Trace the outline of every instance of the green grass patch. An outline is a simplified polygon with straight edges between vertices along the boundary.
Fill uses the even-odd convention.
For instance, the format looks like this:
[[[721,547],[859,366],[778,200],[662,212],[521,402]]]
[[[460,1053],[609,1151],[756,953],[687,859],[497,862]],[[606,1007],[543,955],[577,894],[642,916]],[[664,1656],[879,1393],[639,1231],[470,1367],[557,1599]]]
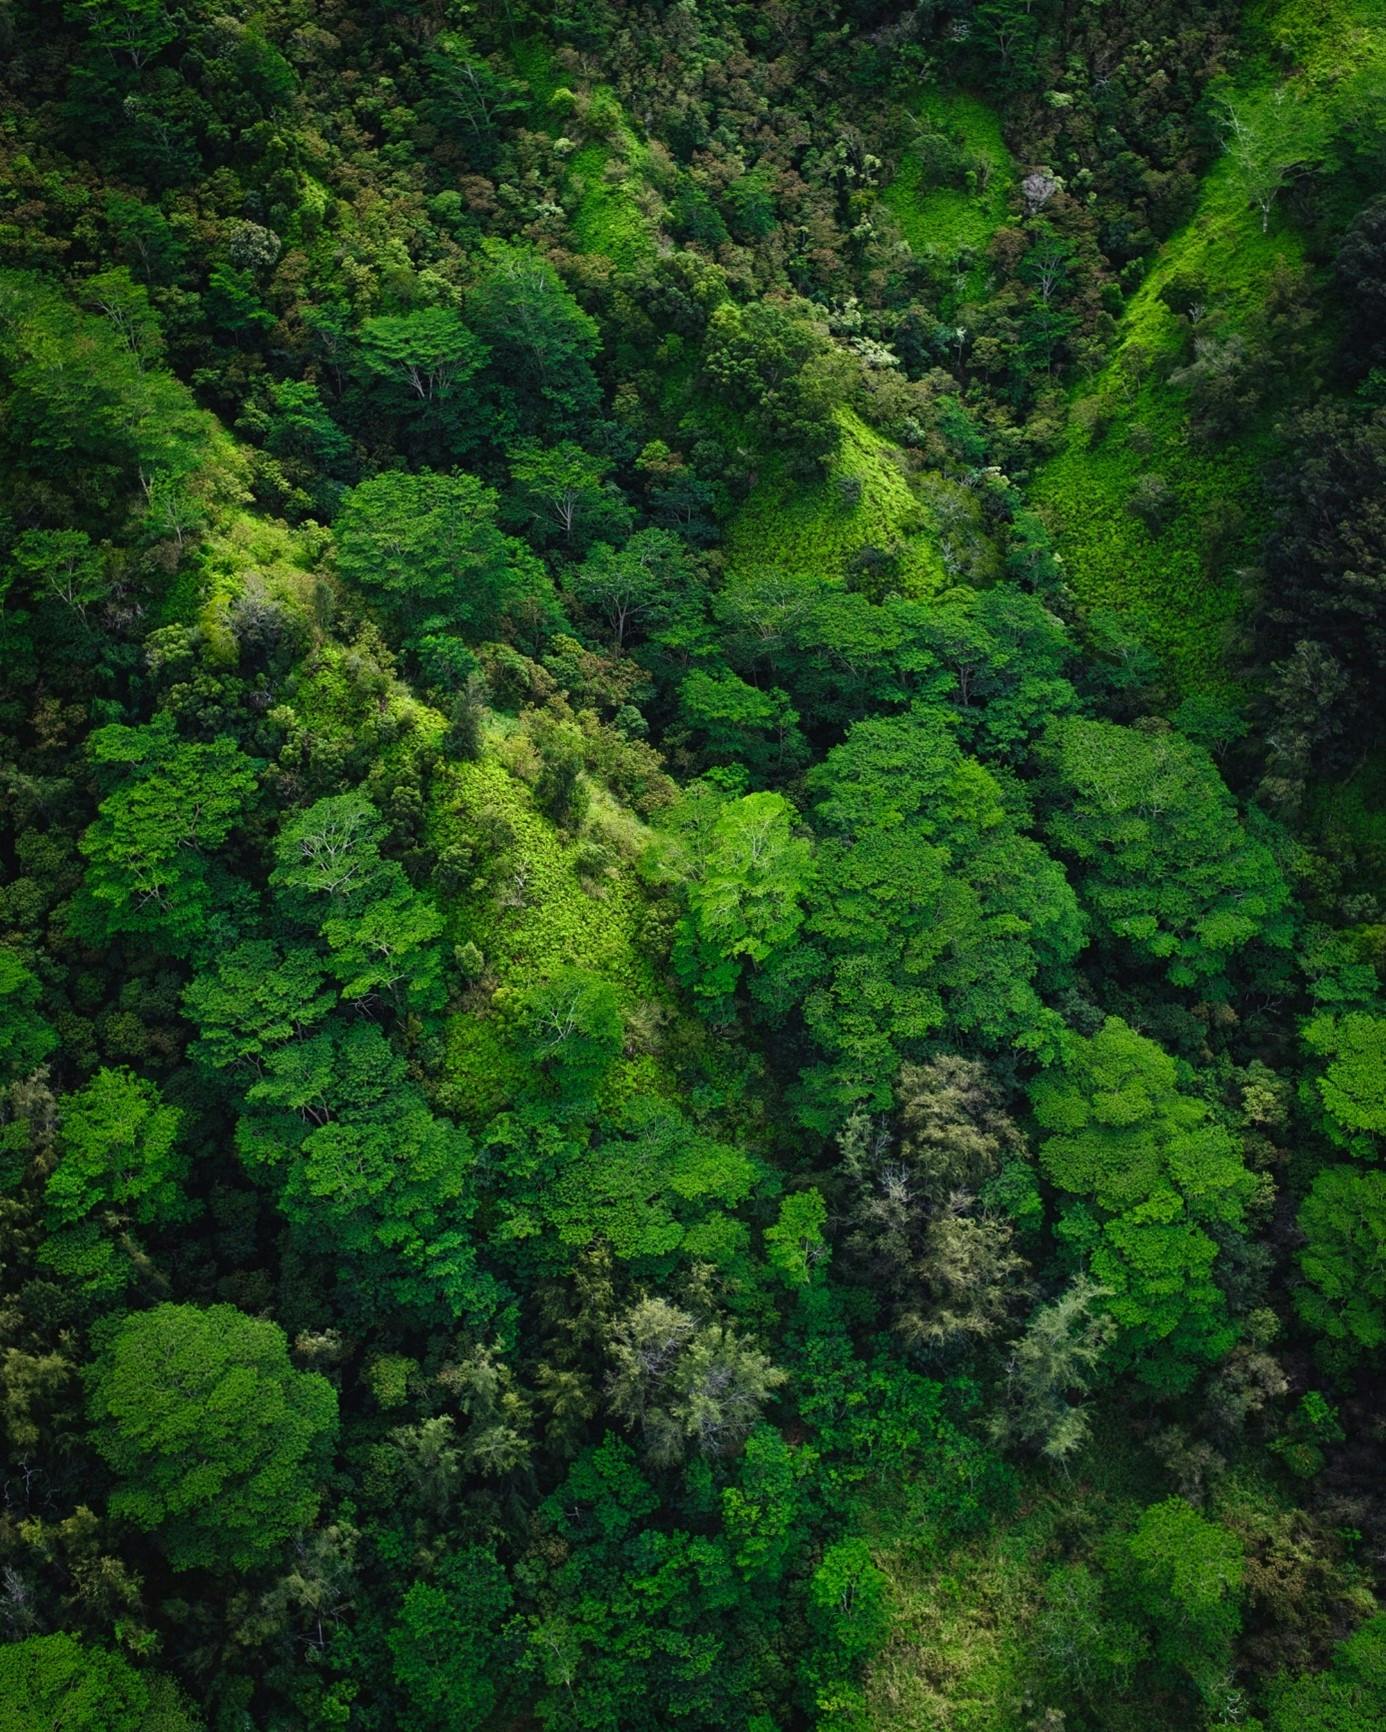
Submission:
[[[879,197],[915,253],[933,253],[949,265],[965,253],[980,253],[1007,218],[1009,195],[1016,179],[1016,166],[1002,136],[999,114],[982,99],[965,93],[930,90],[917,102],[911,117],[921,135],[943,133],[967,162],[967,185],[938,184],[920,140],[906,147],[893,177]],[[986,265],[975,261],[962,275],[954,300],[971,299],[984,288]]]
[[[918,498],[890,442],[875,433],[851,409],[837,411],[843,437],[826,479],[806,484],[788,475],[784,463],[772,457],[765,462],[754,490],[735,515],[728,529],[729,585],[768,575],[845,581],[851,561],[867,546],[894,552],[898,570],[897,586],[908,595],[927,596],[947,586],[949,579],[935,535],[932,513]]]
[[[642,170],[649,152],[623,124],[614,145],[600,139],[587,143],[568,161],[567,185],[578,193],[578,201],[571,215],[571,226],[581,252],[606,256],[621,268],[628,268],[654,251],[653,226],[642,199],[646,186]]]
[[[1266,229],[1231,158],[1224,154],[1207,175],[1193,219],[1163,246],[1151,270],[1125,310],[1113,355],[1092,386],[1080,393],[1063,447],[1038,473],[1032,494],[1056,533],[1074,591],[1087,607],[1112,608],[1160,654],[1177,691],[1232,689],[1223,658],[1248,596],[1239,573],[1255,562],[1268,509],[1260,478],[1274,445],[1275,404],[1265,404],[1251,427],[1222,447],[1207,449],[1191,444],[1181,396],[1165,379],[1184,351],[1185,329],[1160,296],[1175,278],[1203,285],[1221,336],[1250,328],[1260,316],[1277,273],[1304,264],[1303,240],[1274,212]],[[1262,7],[1252,20],[1253,41],[1283,58],[1288,43],[1296,55],[1289,122],[1309,136],[1322,131],[1324,106],[1343,77],[1386,67],[1386,35],[1379,6],[1365,3],[1309,7],[1296,3]],[[1235,98],[1252,125],[1261,124],[1285,81],[1264,55],[1255,60]],[[1174,508],[1158,534],[1148,531],[1127,509],[1137,482],[1146,475],[1161,476],[1173,494]],[[1280,388],[1290,398],[1299,380]]]
[[[451,1019],[447,1033],[447,1082],[457,1108],[478,1121],[503,1108],[523,1077],[500,1018],[486,1014],[488,998],[499,988],[528,987],[573,964],[597,973],[616,987],[626,1012],[668,997],[642,942],[649,901],[628,860],[609,850],[606,865],[595,874],[586,860],[591,838],[565,836],[535,807],[528,787],[490,753],[476,762],[454,765],[441,780],[442,791],[431,828],[431,844],[440,851],[460,845],[488,864],[488,873],[449,907],[449,943],[476,946],[486,970],[473,1007]]]
[[[1048,1573],[1059,1564],[1089,1557],[1099,1537],[1136,1520],[1142,1507],[1166,1494],[1150,1458],[1114,1425],[1099,1424],[1093,1440],[1064,1476],[1036,1467],[1027,1475],[1017,1513],[977,1538],[939,1550],[926,1529],[888,1518],[877,1535],[868,1531],[877,1564],[889,1578],[893,1615],[892,1635],[866,1675],[867,1719],[872,1732],[1032,1732],[1045,1705],[1035,1694],[1039,1678],[1033,1627]],[[1103,1732],[1168,1732],[1167,1703],[1104,1704]]]

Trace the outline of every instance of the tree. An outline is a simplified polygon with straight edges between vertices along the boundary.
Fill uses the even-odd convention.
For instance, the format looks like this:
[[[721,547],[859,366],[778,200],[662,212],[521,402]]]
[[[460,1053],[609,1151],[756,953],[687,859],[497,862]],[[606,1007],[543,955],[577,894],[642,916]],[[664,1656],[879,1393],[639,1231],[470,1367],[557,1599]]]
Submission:
[[[809,843],[793,833],[793,810],[782,796],[769,792],[745,796],[722,806],[699,841],[697,858],[691,862],[687,886],[688,912],[679,925],[674,952],[674,971],[699,996],[719,1003],[733,995],[747,962],[753,969],[765,963],[777,949],[792,942],[803,919],[802,901],[811,881],[812,859]]]
[[[1386,711],[1379,674],[1386,649],[1386,407],[1349,406],[1331,401],[1316,401],[1289,423],[1290,446],[1276,476],[1277,507],[1266,550],[1266,583],[1259,624],[1263,660],[1268,663],[1290,654],[1301,639],[1319,644],[1346,677],[1348,689],[1335,700],[1337,729],[1345,735],[1378,727]],[[1333,767],[1351,767],[1345,751]]]
[[[396,382],[402,391],[425,407],[440,408],[487,360],[487,351],[455,312],[443,307],[420,309],[398,316],[380,316],[366,320],[361,328],[362,362],[371,372]]]
[[[178,1146],[182,1113],[164,1103],[156,1086],[127,1070],[102,1068],[83,1089],[63,1101],[59,1160],[46,1185],[45,1200],[50,1219],[61,1225],[75,1224],[100,1209],[114,1209],[141,1225],[163,1225],[185,1217],[190,1207],[184,1189],[188,1163]]]
[[[618,996],[611,984],[590,970],[570,965],[519,993],[514,1001],[524,1054],[545,1077],[562,1105],[573,1107],[588,1106],[620,1053],[624,1031]]]
[[[545,629],[556,616],[551,582],[533,554],[497,527],[498,495],[470,474],[388,471],[359,484],[345,495],[337,523],[337,562],[344,578],[387,606],[414,639],[430,631],[456,629],[471,642]]]
[[[854,1669],[883,1643],[890,1630],[887,1578],[875,1563],[866,1540],[851,1537],[828,1546],[809,1583],[809,1617],[820,1640],[829,1646],[842,1670]]]
[[[952,689],[945,694],[961,739],[984,758],[1014,760],[1024,755],[1047,723],[1077,706],[1076,693],[1064,673],[1073,649],[1064,626],[1037,598],[1003,582],[981,591],[951,592],[917,612],[917,632],[952,678]]]
[[[505,1574],[492,1551],[476,1545],[445,1556],[431,1581],[417,1581],[408,1589],[388,1638],[395,1679],[411,1705],[411,1724],[439,1732],[470,1732],[489,1718],[503,1690],[501,1627],[514,1598]]]
[[[386,828],[373,802],[360,789],[326,797],[286,819],[275,843],[276,864],[270,876],[271,885],[286,898],[287,905],[313,924],[320,919],[323,905],[335,908],[360,907],[373,896],[383,867],[380,847]]]
[[[101,551],[93,546],[87,533],[76,530],[28,530],[18,537],[9,556],[35,593],[52,597],[71,610],[85,626],[89,608],[105,598],[110,588]]]
[[[764,1402],[787,1378],[760,1350],[719,1322],[699,1322],[692,1314],[658,1297],[639,1300],[615,1322],[608,1347],[611,1369],[607,1387],[612,1412],[641,1431],[651,1462],[664,1467],[680,1461],[689,1447],[710,1455],[734,1454],[759,1419]]]
[[[787,959],[798,971],[805,1024],[830,1061],[809,1083],[826,1130],[834,1129],[857,1101],[883,1107],[902,1061],[919,1060],[931,1038],[1048,1053],[1058,1037],[1060,1020],[1041,1000],[1040,986],[1061,983],[1084,938],[1075,898],[1056,862],[1017,829],[994,776],[962,752],[943,718],[921,706],[904,716],[860,722],[809,776],[819,837],[816,874],[808,901],[804,955]]]
[[[638,531],[619,550],[600,541],[566,580],[571,593],[586,612],[604,620],[617,653],[625,649],[628,637],[644,636],[662,626],[684,608],[695,581],[695,568],[685,543],[667,530],[655,528]]]
[[[1024,1290],[1025,1261],[1014,1249],[1012,1224],[988,1208],[983,1198],[1007,1161],[1023,1151],[1017,1129],[1003,1113],[994,1087],[980,1062],[944,1055],[926,1064],[903,1066],[895,1089],[899,1106],[894,1137],[859,1111],[850,1118],[842,1136],[843,1168],[851,1186],[844,1249],[869,1286],[886,1300],[893,1329],[915,1351],[938,1354],[993,1337]]]
[[[57,1035],[38,1011],[41,989],[37,976],[9,949],[0,945],[0,1079],[5,1081],[32,1073],[57,1044]]]
[[[430,894],[413,889],[399,864],[379,854],[386,826],[368,796],[356,791],[321,799],[286,823],[276,843],[276,864],[269,881],[284,897],[285,903],[325,937],[329,948],[328,968],[340,981],[344,998],[364,1001],[383,991],[416,1010],[436,1009],[443,999],[441,937],[445,923]],[[280,977],[280,990],[303,992],[307,986],[306,966],[300,962],[293,978]],[[267,980],[258,992],[271,989]]]
[[[765,1230],[764,1237],[767,1261],[787,1287],[805,1287],[813,1279],[814,1267],[823,1257],[827,1249],[823,1231],[827,1218],[827,1208],[820,1191],[811,1189],[792,1193],[782,1200],[776,1222]]]
[[[1288,84],[1281,84],[1267,97],[1256,100],[1225,99],[1220,106],[1227,154],[1245,198],[1260,214],[1262,233],[1268,232],[1271,214],[1280,195],[1293,180],[1321,159],[1325,141],[1320,130],[1318,106],[1300,101]]]
[[[1282,948],[1290,943],[1289,892],[1269,845],[1252,825],[1239,822],[1234,803],[1207,753],[1174,732],[1144,730],[1098,720],[1071,718],[1050,725],[1041,748],[1053,792],[1045,830],[1053,843],[1078,863],[1080,888],[1103,933],[1163,966],[1171,982],[1186,987],[1221,976],[1233,954],[1255,940]]]
[[[170,1303],[122,1318],[91,1370],[88,1405],[95,1443],[117,1477],[108,1502],[112,1515],[157,1534],[175,1570],[209,1567],[249,1570],[260,1566],[282,1542],[312,1521],[337,1428],[337,1397],[323,1376],[293,1370],[282,1329],[224,1304],[207,1307]]]
[[[461,129],[466,143],[466,160],[477,169],[488,172],[494,160],[503,123],[529,107],[529,89],[477,52],[471,40],[462,32],[444,31],[435,36],[425,60],[431,96],[430,109],[448,129]]]
[[[194,1052],[217,1069],[241,1066],[259,1074],[269,1053],[290,1040],[300,1039],[332,1010],[336,995],[324,989],[327,971],[319,954],[304,945],[282,948],[271,940],[249,940],[218,956],[213,969],[196,975],[184,991],[184,1004],[201,1031]]]
[[[1328,1061],[1321,1073],[1303,1086],[1303,1095],[1310,1106],[1317,1106],[1324,1129],[1334,1143],[1360,1158],[1371,1159],[1380,1151],[1380,1139],[1386,1135],[1386,1017],[1365,1011],[1350,1011],[1338,1017],[1325,1012],[1307,1021],[1302,1032],[1305,1045],[1311,1054]]]
[[[1218,1246],[1206,1229],[1237,1229],[1256,1186],[1232,1134],[1214,1121],[1206,1103],[1179,1090],[1175,1060],[1117,1018],[1109,1017],[1092,1038],[1070,1036],[1062,1064],[1037,1077],[1030,1090],[1035,1118],[1047,1135],[1038,1148],[1041,1170],[1057,1188],[1083,1200],[1067,1208],[1059,1233],[1086,1256],[1091,1274],[1111,1295],[1105,1302],[1122,1330],[1116,1347],[1121,1358],[1158,1386],[1186,1388],[1201,1362],[1218,1358],[1234,1340],[1221,1293],[1211,1277]]]
[[[229,890],[208,853],[220,847],[240,820],[256,790],[258,766],[224,735],[207,744],[181,742],[168,719],[162,717],[141,729],[114,724],[95,730],[88,743],[89,756],[97,767],[117,766],[125,771],[81,839],[80,849],[89,862],[77,915],[81,927],[104,936],[156,936],[176,955],[211,942],[212,914]]]
[[[598,325],[577,303],[552,266],[536,252],[523,246],[492,240],[484,243],[480,276],[466,298],[466,319],[491,354],[485,375],[493,407],[497,442],[507,446],[516,437],[565,436],[582,431],[597,411],[601,395],[591,364],[599,345]]]
[[[368,1308],[387,1304],[445,1316],[484,1315],[495,1297],[488,1278],[480,1274],[466,1224],[475,1205],[471,1190],[472,1146],[464,1131],[430,1112],[420,1090],[407,1079],[404,1063],[374,1024],[332,1021],[310,1038],[288,1043],[269,1054],[262,1076],[246,1091],[250,1110],[237,1125],[237,1149],[248,1168],[277,1178],[281,1208],[305,1249],[338,1259],[347,1285]]]
[[[371,887],[374,893],[364,905],[340,914],[328,913],[320,928],[330,948],[329,966],[341,982],[342,996],[349,1000],[368,1000],[381,991],[417,1010],[435,1010],[444,1000],[441,947],[437,943],[447,924],[430,894],[413,889],[397,862],[386,861]]]
[[[1107,1690],[1125,1688],[1134,1666],[1150,1646],[1148,1637],[1131,1621],[1116,1614],[1098,1574],[1082,1562],[1060,1565],[1047,1576],[1034,1627],[1034,1648],[1047,1673],[1085,1700],[1092,1700]]]
[[[709,386],[731,407],[747,415],[762,443],[782,454],[792,471],[818,476],[840,442],[841,430],[834,416],[835,394],[830,381],[828,344],[822,331],[781,304],[762,299],[743,306],[727,300],[712,310],[702,362]]]
[[[799,717],[784,692],[775,687],[763,692],[729,670],[712,672],[696,667],[684,677],[679,690],[680,717],[700,756],[710,764],[743,764],[759,779],[770,779],[800,767],[808,755],[798,727]]]
[[[1307,1242],[1298,1260],[1307,1284],[1294,1287],[1295,1305],[1308,1323],[1331,1339],[1374,1350],[1386,1341],[1386,1172],[1335,1166],[1319,1173],[1299,1211],[1298,1224]]]
[[[1089,1393],[1096,1371],[1118,1329],[1114,1319],[1097,1306],[1109,1293],[1090,1278],[1080,1274],[1057,1299],[1036,1309],[1018,1340],[1011,1347],[1006,1366],[1007,1411],[997,1416],[996,1427],[999,1436],[1017,1438],[1057,1464],[1066,1461],[1087,1439],[1091,1414],[1080,1399]]]
[[[1156,1656],[1172,1669],[1189,1677],[1200,1690],[1210,1691],[1229,1671],[1234,1642],[1241,1625],[1241,1591],[1246,1565],[1242,1546],[1234,1534],[1201,1516],[1183,1498],[1172,1498],[1146,1508],[1125,1546],[1124,1590],[1131,1607],[1153,1627]]]
[[[600,536],[618,539],[629,522],[629,512],[607,478],[613,465],[609,458],[593,455],[571,440],[546,448],[533,441],[518,446],[510,455],[510,470],[516,489],[518,509],[534,537],[542,542],[559,538],[570,558]]]
[[[0,1647],[0,1732],[155,1732],[196,1732],[199,1724],[174,1682],[158,1672],[133,1667],[126,1659],[64,1633],[29,1638]]]
[[[1271,1685],[1268,1732],[1371,1732],[1386,1719],[1386,1614],[1370,1618],[1335,1648],[1328,1670],[1292,1680],[1282,1676]]]

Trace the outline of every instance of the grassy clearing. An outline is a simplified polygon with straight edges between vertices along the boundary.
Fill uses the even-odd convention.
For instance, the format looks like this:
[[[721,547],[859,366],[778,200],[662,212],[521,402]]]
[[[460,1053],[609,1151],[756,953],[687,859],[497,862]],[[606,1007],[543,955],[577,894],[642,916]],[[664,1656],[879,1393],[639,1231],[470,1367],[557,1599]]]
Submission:
[[[766,460],[753,493],[736,513],[728,530],[728,584],[766,575],[825,578],[845,582],[850,561],[867,546],[894,552],[898,566],[898,587],[907,594],[927,597],[950,582],[934,533],[933,515],[918,498],[891,444],[866,426],[851,410],[838,411],[843,438],[827,479],[816,483],[796,482],[774,459]]]
[[[1152,1462],[1115,1428],[1102,1429],[1065,1477],[1035,1468],[1016,1515],[975,1539],[941,1550],[927,1536],[894,1526],[881,1536],[875,1558],[890,1580],[895,1617],[891,1640],[872,1665],[866,1681],[871,1732],[1029,1732],[1048,1704],[1039,1699],[1033,1623],[1048,1572],[1056,1565],[1083,1556],[1096,1537],[1136,1518],[1142,1506],[1162,1495]],[[1105,1721],[1111,1732],[1166,1732],[1163,1723],[1142,1718]]]
[[[628,859],[609,849],[601,866],[592,867],[590,839],[566,836],[535,809],[529,788],[490,752],[478,761],[455,765],[447,776],[431,830],[432,845],[440,851],[454,845],[501,846],[498,878],[462,893],[448,909],[450,943],[477,946],[485,965],[484,992],[529,986],[568,966],[580,965],[616,986],[626,1012],[666,997],[643,942],[647,900]],[[501,1018],[475,1014],[478,1005],[451,1020],[447,1034],[447,1077],[456,1101],[479,1120],[503,1108],[523,1076]],[[594,829],[609,835],[613,801],[601,798]]]
[[[1152,269],[1126,309],[1114,354],[1093,385],[1081,392],[1063,449],[1039,472],[1033,495],[1053,525],[1076,593],[1087,606],[1112,608],[1156,648],[1178,690],[1232,690],[1223,662],[1229,638],[1245,608],[1247,586],[1239,574],[1255,560],[1268,509],[1259,478],[1273,446],[1272,412],[1263,409],[1250,429],[1221,448],[1203,449],[1190,441],[1182,404],[1165,377],[1183,352],[1184,328],[1160,296],[1175,278],[1205,285],[1222,334],[1248,329],[1259,319],[1278,273],[1304,265],[1302,240],[1274,211],[1265,229],[1233,161],[1224,155],[1209,173],[1191,223],[1164,245]],[[1262,124],[1287,88],[1289,126],[1309,137],[1321,131],[1326,106],[1345,79],[1386,70],[1386,19],[1373,0],[1308,5],[1262,5],[1249,18],[1254,56],[1237,98],[1251,124]],[[1151,534],[1127,508],[1137,482],[1145,475],[1160,475],[1173,493],[1173,509],[1160,533]],[[1287,82],[1278,69],[1288,59],[1297,69]]]
[[[588,93],[584,128],[593,135],[567,159],[564,189],[571,199],[570,224],[579,251],[610,258],[618,267],[627,268],[653,251],[660,200],[652,180],[650,151],[635,133],[613,89],[599,84]],[[530,87],[532,124],[559,138],[577,100],[563,87],[550,45],[537,38],[516,44],[513,54],[515,66]]]
[[[950,266],[966,253],[979,254],[1007,217],[1009,196],[1016,179],[1016,165],[1002,137],[999,114],[980,98],[959,92],[926,91],[912,113],[921,133],[943,133],[972,164],[968,185],[937,184],[931,178],[920,143],[906,147],[892,181],[882,191],[881,200],[913,250],[920,254],[933,253]],[[965,301],[981,289],[986,266],[975,261],[961,274],[955,299]]]

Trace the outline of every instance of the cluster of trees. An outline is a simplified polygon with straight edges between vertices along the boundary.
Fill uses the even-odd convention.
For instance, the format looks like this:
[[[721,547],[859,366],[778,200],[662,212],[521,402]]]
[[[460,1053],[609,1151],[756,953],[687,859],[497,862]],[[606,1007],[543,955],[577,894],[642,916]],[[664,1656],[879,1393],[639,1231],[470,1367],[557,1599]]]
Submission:
[[[250,19],[153,0],[76,0],[0,18],[8,142],[0,167],[0,765],[0,1729],[173,1732],[708,1728],[887,1728],[910,1573],[938,1568],[965,1599],[970,1563],[999,1543],[1020,1591],[995,1732],[1242,1725],[1363,1732],[1386,1715],[1386,1639],[1370,1593],[1386,1508],[1371,1471],[1386,1347],[1386,1045],[1379,842],[1370,815],[1341,843],[1315,814],[1325,775],[1372,784],[1386,503],[1379,331],[1386,229],[1369,145],[1335,138],[1260,194],[1322,260],[1313,342],[1337,354],[1324,402],[1285,406],[1287,463],[1249,643],[1255,692],[1239,730],[1191,726],[1135,638],[1078,608],[1022,485],[1160,237],[1179,223],[1228,126],[1206,85],[1234,48],[1235,7],[1157,0],[1136,16],[1027,0],[900,9],[871,4],[507,7],[377,13],[275,0]],[[917,245],[883,186],[908,156],[928,211],[989,209],[995,168],[931,101],[970,86],[994,91],[1015,168],[987,241]],[[1169,387],[1213,443],[1265,410],[1237,353],[1197,342]],[[747,530],[768,487],[785,503],[782,547]],[[1297,183],[1317,173],[1335,217],[1309,217]]]

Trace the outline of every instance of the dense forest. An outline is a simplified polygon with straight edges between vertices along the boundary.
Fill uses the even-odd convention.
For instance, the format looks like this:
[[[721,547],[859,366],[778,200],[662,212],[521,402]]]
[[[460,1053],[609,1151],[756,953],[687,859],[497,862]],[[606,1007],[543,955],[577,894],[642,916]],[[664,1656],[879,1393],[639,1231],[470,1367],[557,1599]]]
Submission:
[[[1386,1708],[1386,744],[1386,0],[0,0],[0,1732],[1378,1732]]]

